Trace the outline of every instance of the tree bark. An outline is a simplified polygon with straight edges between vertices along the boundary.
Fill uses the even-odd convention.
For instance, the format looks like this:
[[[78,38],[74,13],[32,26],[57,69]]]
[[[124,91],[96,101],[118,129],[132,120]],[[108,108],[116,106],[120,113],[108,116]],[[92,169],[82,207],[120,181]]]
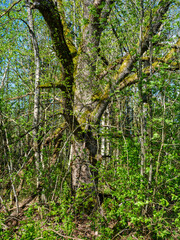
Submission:
[[[36,37],[34,31],[34,27],[33,20],[32,11],[30,7],[27,8],[28,14],[29,30],[32,43],[33,47],[34,54],[35,68],[35,75],[34,86],[35,84],[34,91],[34,104],[33,123],[34,127],[33,134],[34,144],[33,142],[34,147],[35,157],[35,161],[37,173],[37,187],[39,187],[39,183],[40,167],[40,153],[39,134],[39,125],[40,105],[40,91],[39,87],[40,75],[40,62],[39,49]],[[30,3],[30,1],[28,0],[29,5]]]
[[[96,168],[95,159],[95,157],[89,152],[85,146],[85,140],[84,142],[80,142],[74,141],[71,148],[72,162],[72,190],[73,196],[79,188],[86,190],[87,192],[96,190],[97,185],[97,176],[98,172]]]

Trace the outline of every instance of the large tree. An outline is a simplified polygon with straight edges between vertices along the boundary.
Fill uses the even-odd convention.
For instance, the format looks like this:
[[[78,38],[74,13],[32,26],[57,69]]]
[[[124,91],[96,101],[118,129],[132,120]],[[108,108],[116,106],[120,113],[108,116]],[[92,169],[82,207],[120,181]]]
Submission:
[[[58,88],[62,91],[63,105],[63,116],[70,130],[74,136],[71,148],[72,183],[72,187],[75,192],[81,185],[93,183],[93,188],[97,186],[98,174],[97,164],[98,158],[97,131],[101,118],[116,90],[120,91],[128,86],[136,83],[139,79],[141,80],[143,74],[147,76],[157,71],[162,63],[166,64],[167,69],[178,69],[179,67],[174,55],[180,44],[180,40],[172,46],[170,52],[161,58],[152,60],[151,66],[142,67],[140,77],[140,70],[134,71],[134,69],[139,69],[138,64],[144,60],[150,61],[150,44],[153,38],[153,46],[160,45],[163,40],[160,35],[163,28],[166,22],[167,13],[174,1],[163,0],[157,1],[152,5],[151,3],[144,5],[143,1],[128,1],[123,2],[111,0],[85,0],[81,2],[82,6],[82,20],[84,23],[81,27],[81,31],[78,35],[79,43],[78,50],[73,42],[73,36],[69,34],[71,30],[68,28],[69,24],[67,23],[63,5],[63,1],[41,0],[34,0],[30,8],[39,10],[48,26],[57,57],[58,57],[61,71],[60,77],[55,84],[50,83],[40,87],[54,87]],[[124,8],[123,4],[127,4],[127,8],[133,3],[141,19],[138,23],[136,18],[136,26],[129,26],[129,35],[122,32],[122,36],[117,36],[117,31],[118,26],[113,26],[111,20],[116,8]],[[101,40],[103,33],[110,27],[118,39],[121,46],[119,50],[119,57],[112,61],[113,58],[105,55],[103,46]],[[111,38],[106,39],[106,45],[110,44]],[[125,43],[129,37],[133,42]],[[105,84],[101,85],[102,79],[104,79]],[[151,8],[151,18],[150,13],[147,7]],[[134,30],[135,36],[131,35]],[[118,19],[120,22],[121,16]]]

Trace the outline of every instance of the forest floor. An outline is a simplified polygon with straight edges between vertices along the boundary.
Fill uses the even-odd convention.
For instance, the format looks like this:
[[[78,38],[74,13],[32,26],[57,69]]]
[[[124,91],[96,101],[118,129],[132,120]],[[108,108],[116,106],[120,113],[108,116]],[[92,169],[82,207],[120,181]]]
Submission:
[[[50,216],[42,215],[40,211],[36,207],[32,216],[27,217],[28,206],[17,216],[13,216],[7,217],[3,224],[4,232],[9,231],[11,232],[11,238],[6,238],[4,234],[2,240],[11,239],[22,239],[27,240],[23,236],[22,232],[26,231],[30,231],[32,230],[26,227],[29,225],[34,224],[33,231],[38,231],[33,235],[37,237],[27,238],[28,240],[31,239],[33,240],[38,239],[49,239],[43,237],[46,231],[46,236],[49,235],[50,239],[65,239],[84,240],[82,239],[91,240],[97,239],[106,240],[127,240],[125,239],[137,240],[136,234],[135,230],[130,225],[128,229],[122,229],[118,232],[116,232],[112,238],[107,238],[106,234],[98,231],[101,223],[94,223],[92,219],[87,215],[79,216],[75,217],[73,221],[69,223],[66,223],[66,230],[63,221],[57,221],[57,216]],[[106,227],[113,230],[118,222],[111,220]],[[154,240],[148,236],[144,236],[143,240]],[[71,233],[67,231],[68,228],[72,228]],[[37,228],[37,223],[39,223],[39,228]],[[52,236],[56,236],[56,238],[52,238]],[[68,214],[71,215],[70,211]],[[32,205],[29,206],[32,208]],[[67,225],[70,224],[70,227]]]

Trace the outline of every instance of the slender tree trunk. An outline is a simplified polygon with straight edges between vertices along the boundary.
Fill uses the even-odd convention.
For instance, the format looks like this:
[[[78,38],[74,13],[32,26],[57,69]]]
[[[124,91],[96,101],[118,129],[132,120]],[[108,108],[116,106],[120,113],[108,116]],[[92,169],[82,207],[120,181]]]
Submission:
[[[39,106],[40,99],[39,81],[40,77],[40,62],[39,49],[36,37],[34,31],[33,19],[32,12],[32,11],[29,6],[27,9],[28,13],[29,30],[33,46],[34,55],[35,65],[35,82],[34,95],[34,105],[33,124],[34,128],[33,133],[34,143],[35,161],[37,173],[37,187],[39,187],[39,183],[40,167],[40,153],[39,134],[39,125],[40,105]],[[28,0],[29,5],[30,3],[30,1]]]
[[[144,115],[143,98],[143,91],[142,86],[143,88],[142,70],[142,61],[141,57],[142,53],[142,40],[143,34],[142,29],[143,25],[144,11],[144,4],[143,0],[141,0],[141,22],[140,29],[139,46],[139,51],[140,55],[139,62],[139,84],[138,84],[140,100],[140,143],[141,149],[140,153],[141,163],[141,171],[140,169],[141,176],[144,176],[145,164],[145,147],[144,130]]]
[[[159,169],[162,162],[162,153],[164,145],[165,139],[165,114],[166,110],[165,97],[165,93],[162,93],[162,102],[163,110],[162,123],[161,138],[161,145],[159,151],[157,160],[156,164],[156,168],[155,179],[156,184],[158,183],[158,179]]]
[[[149,123],[150,125],[148,131],[149,138],[149,142],[148,147],[149,147],[150,163],[150,167],[148,181],[150,186],[152,184],[153,170],[153,149],[152,144],[153,130],[152,126],[153,114],[152,97],[152,93],[151,88],[152,87],[148,86],[148,96],[147,100],[149,108]],[[150,55],[150,77],[148,83],[149,84],[151,82],[153,73],[152,73],[153,55],[152,35],[153,34],[151,34],[149,43]],[[151,5],[150,16],[150,25],[151,31],[152,33],[152,7]]]
[[[10,182],[11,182],[12,191],[10,191],[11,206],[12,205],[14,205],[14,199],[15,199],[17,214],[19,213],[19,202],[16,189],[14,183],[15,177],[13,177],[13,163],[11,157],[11,150],[9,144],[8,136],[7,131],[5,124],[3,120],[1,120],[0,125],[1,125],[3,130],[2,131],[3,142],[4,148],[4,157],[7,164],[8,169],[9,173]],[[14,197],[13,195],[14,193]]]

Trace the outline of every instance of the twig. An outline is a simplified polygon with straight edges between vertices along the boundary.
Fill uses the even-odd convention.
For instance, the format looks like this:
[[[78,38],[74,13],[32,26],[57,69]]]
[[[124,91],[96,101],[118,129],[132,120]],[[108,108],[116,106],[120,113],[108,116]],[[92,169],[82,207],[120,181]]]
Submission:
[[[123,230],[117,233],[112,239],[113,240],[118,236],[124,232],[124,231],[128,231],[130,229],[123,229]]]
[[[12,98],[8,98],[6,101],[14,100],[18,99],[23,98],[29,95],[34,95],[34,93],[30,92],[24,95],[18,96]]]
[[[0,19],[2,17],[10,11],[14,6],[20,2],[21,2],[21,0],[17,0],[19,1],[13,3],[4,13],[0,15]]]
[[[84,240],[79,238],[67,236],[60,233],[52,229],[48,229],[46,228],[42,230],[45,231],[51,231],[62,237],[69,239],[80,240]]]
[[[0,197],[1,204],[2,206],[0,206],[0,210],[3,206],[4,208],[7,214],[8,212],[8,210],[5,204],[4,203],[4,202],[1,196]],[[1,224],[2,224],[2,223],[1,222]]]

